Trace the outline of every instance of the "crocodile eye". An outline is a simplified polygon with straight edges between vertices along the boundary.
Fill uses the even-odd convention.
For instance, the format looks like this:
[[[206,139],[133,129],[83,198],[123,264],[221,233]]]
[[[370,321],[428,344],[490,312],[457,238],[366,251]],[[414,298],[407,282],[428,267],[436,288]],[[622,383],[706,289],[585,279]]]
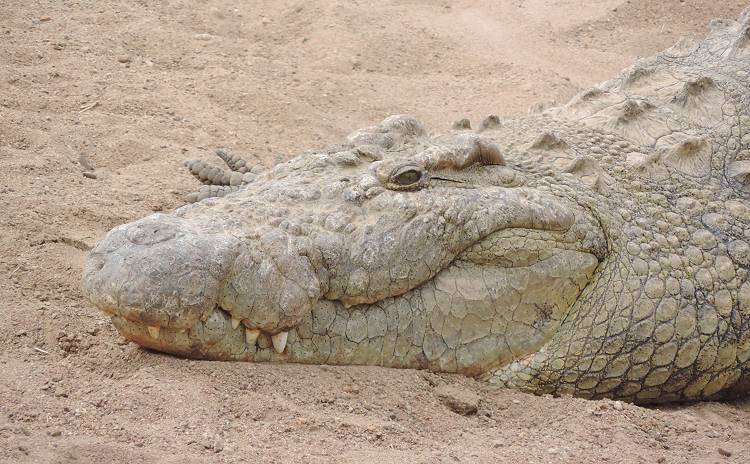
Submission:
[[[408,165],[406,166],[401,166],[393,171],[388,182],[396,189],[401,190],[414,190],[424,187],[426,176],[424,169],[418,166]]]
[[[394,182],[399,185],[406,186],[417,183],[421,177],[421,173],[413,169],[408,170],[400,173],[394,178]]]

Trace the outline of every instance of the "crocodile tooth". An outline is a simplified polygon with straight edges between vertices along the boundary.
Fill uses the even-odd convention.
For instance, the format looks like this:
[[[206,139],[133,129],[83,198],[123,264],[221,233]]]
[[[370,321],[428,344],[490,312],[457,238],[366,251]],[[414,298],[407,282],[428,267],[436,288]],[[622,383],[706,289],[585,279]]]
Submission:
[[[253,346],[256,344],[258,337],[260,333],[260,330],[256,329],[250,329],[246,328],[245,331],[246,343],[251,346]]]
[[[282,353],[286,346],[288,335],[288,331],[285,331],[271,336],[274,349],[278,353]]]
[[[231,320],[231,324],[233,329],[237,329],[240,323],[240,319],[239,319],[232,317]]]
[[[149,334],[152,338],[157,339],[159,338],[160,331],[160,327],[158,326],[148,326],[147,329]]]

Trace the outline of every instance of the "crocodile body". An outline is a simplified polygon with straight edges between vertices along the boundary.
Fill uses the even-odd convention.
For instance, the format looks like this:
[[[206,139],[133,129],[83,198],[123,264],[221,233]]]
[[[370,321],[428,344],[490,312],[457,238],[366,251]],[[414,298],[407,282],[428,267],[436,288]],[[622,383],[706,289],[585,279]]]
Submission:
[[[713,21],[708,37],[699,42],[684,41],[559,106],[538,106],[526,117],[514,119],[487,118],[475,132],[464,119],[447,134],[433,135],[411,116],[392,116],[378,125],[353,132],[345,145],[301,155],[262,173],[237,157],[221,152],[229,172],[195,161],[187,167],[208,186],[172,214],[156,214],[113,229],[89,254],[83,276],[83,291],[92,303],[110,315],[116,328],[128,339],[149,348],[199,359],[376,365],[463,373],[492,383],[535,393],[568,394],[589,398],[615,398],[642,403],[724,398],[750,392],[750,9],[736,21]]]

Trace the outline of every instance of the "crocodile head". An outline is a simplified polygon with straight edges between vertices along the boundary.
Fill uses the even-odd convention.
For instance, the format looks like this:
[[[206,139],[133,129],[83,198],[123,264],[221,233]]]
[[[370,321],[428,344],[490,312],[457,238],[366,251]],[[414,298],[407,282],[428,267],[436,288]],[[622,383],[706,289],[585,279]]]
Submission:
[[[113,229],[89,254],[83,277],[83,292],[97,306],[110,315],[121,334],[144,347],[192,357],[225,360],[263,360],[418,367],[477,374],[536,351],[552,335],[604,256],[606,244],[599,222],[572,188],[561,189],[508,163],[491,140],[465,131],[431,139],[413,117],[390,117],[378,126],[352,133],[349,145],[328,152],[310,153],[275,167],[235,194],[182,207],[172,214],[156,214]]]

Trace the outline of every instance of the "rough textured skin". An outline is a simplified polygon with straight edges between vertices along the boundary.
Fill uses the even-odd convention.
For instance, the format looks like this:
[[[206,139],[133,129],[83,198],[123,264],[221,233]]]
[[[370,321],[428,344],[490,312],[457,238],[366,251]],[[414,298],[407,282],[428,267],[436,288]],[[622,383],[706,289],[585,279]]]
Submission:
[[[475,133],[467,121],[459,121],[448,135],[430,135],[415,119],[399,115],[350,135],[348,144],[323,152],[307,153],[265,172],[253,171],[241,159],[222,153],[231,174],[194,161],[187,167],[209,186],[190,199],[197,203],[115,228],[91,251],[84,271],[83,288],[90,301],[110,315],[122,335],[143,346],[181,355],[206,359],[378,365],[465,373],[494,383],[531,392],[617,398],[641,403],[720,398],[749,392],[750,388],[750,9],[737,21],[713,21],[710,35],[700,43],[681,43],[560,106],[538,105],[527,118],[507,120],[489,116]]]

